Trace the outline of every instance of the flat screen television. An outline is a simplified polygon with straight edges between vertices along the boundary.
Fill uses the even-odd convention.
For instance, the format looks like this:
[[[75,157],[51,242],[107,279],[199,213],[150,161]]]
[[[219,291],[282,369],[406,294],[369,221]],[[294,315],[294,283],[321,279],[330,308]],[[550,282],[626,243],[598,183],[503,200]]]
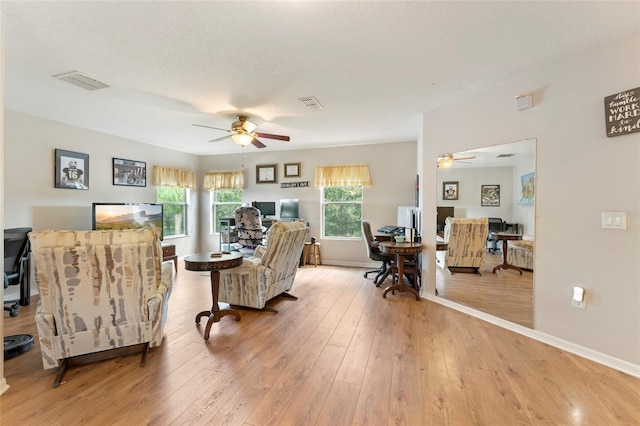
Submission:
[[[252,201],[252,206],[258,208],[260,211],[263,217],[270,216],[275,216],[276,214],[276,203],[274,202],[266,202],[254,201],[253,203]]]
[[[280,219],[299,219],[299,199],[280,199]]]
[[[164,238],[162,234],[163,224],[163,205],[150,203],[93,203],[92,208],[92,230],[103,230],[136,229],[145,227],[158,226],[161,230],[160,239]]]

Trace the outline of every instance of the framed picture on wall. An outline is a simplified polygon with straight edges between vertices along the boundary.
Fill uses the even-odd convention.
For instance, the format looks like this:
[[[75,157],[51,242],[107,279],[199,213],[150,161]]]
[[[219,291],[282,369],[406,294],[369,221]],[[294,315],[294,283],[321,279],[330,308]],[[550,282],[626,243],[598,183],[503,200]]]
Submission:
[[[500,206],[500,185],[481,185],[481,206]]]
[[[131,186],[146,187],[146,162],[116,158],[113,158],[113,185]]]
[[[55,149],[55,188],[59,188],[83,190],[89,189],[89,155],[60,149]]]
[[[256,183],[277,183],[277,164],[272,164],[268,165],[256,165]]]
[[[285,178],[292,177],[300,177],[301,173],[300,169],[301,167],[301,163],[285,163],[284,166],[284,176]]]
[[[442,199],[445,200],[458,200],[459,191],[458,190],[458,182],[456,181],[449,181],[447,182],[443,182],[443,192]]]
[[[535,173],[531,172],[521,176],[521,197],[519,201],[518,200],[518,205],[534,205],[535,201]]]

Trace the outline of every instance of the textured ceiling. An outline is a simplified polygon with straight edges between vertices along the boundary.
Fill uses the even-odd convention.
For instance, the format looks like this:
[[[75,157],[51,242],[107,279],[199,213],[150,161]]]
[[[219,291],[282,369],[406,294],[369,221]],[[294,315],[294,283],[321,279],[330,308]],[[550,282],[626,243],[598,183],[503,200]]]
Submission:
[[[240,149],[229,140],[213,143],[207,141],[225,135],[223,131],[193,127],[193,122],[227,129],[239,111],[250,115],[262,132],[289,135],[291,143],[264,139],[270,150],[417,140],[421,113],[525,73],[532,64],[558,58],[640,30],[640,2],[318,2],[296,1],[268,2],[106,2],[1,2],[5,50],[5,104],[7,108],[118,136],[201,155],[236,152]],[[105,90],[85,91],[50,76],[76,70],[111,86]],[[324,106],[322,110],[308,109],[297,98],[314,95]]]

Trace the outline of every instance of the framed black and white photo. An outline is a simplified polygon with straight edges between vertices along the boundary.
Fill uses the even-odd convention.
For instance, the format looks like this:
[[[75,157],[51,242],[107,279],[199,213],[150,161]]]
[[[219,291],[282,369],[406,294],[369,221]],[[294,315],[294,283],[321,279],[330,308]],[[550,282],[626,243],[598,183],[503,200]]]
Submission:
[[[256,183],[277,183],[277,164],[271,164],[267,165],[256,165]]]
[[[284,176],[285,178],[292,177],[300,177],[301,173],[300,169],[301,167],[301,163],[285,163],[284,166]]]
[[[55,149],[55,188],[59,188],[85,190],[89,189],[89,155],[60,149]]]
[[[113,158],[113,185],[130,186],[146,187],[146,162],[116,158]]]
[[[458,182],[456,181],[449,181],[447,182],[443,182],[443,194],[442,196],[443,200],[458,200]]]
[[[481,185],[481,206],[500,206],[500,185]]]

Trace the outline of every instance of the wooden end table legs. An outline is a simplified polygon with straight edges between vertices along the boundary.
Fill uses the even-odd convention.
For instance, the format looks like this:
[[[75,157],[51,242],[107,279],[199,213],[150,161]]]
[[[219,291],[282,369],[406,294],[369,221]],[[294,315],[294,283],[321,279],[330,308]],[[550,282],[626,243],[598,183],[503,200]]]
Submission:
[[[413,287],[417,287],[418,279],[417,273],[414,279],[414,286],[409,286],[404,284],[404,260],[405,260],[403,255],[397,254],[398,282],[386,288],[383,293],[383,298],[386,298],[386,294],[390,291],[394,294],[395,290],[402,291],[408,291],[415,295],[416,301],[421,301],[420,296],[418,290]]]
[[[196,324],[200,324],[200,319],[203,317],[208,317],[204,335],[204,339],[208,341],[211,327],[214,322],[219,322],[221,318],[227,315],[235,315],[236,321],[240,321],[241,317],[238,311],[231,309],[227,303],[218,303],[218,297],[220,273],[216,270],[211,270],[211,285],[212,299],[213,301],[211,310],[198,313],[195,319]]]
[[[507,255],[508,241],[507,239],[503,239],[502,241],[503,263],[494,267],[493,272],[494,273],[501,269],[510,269],[517,270],[522,276],[522,271],[519,267],[507,263]]]

